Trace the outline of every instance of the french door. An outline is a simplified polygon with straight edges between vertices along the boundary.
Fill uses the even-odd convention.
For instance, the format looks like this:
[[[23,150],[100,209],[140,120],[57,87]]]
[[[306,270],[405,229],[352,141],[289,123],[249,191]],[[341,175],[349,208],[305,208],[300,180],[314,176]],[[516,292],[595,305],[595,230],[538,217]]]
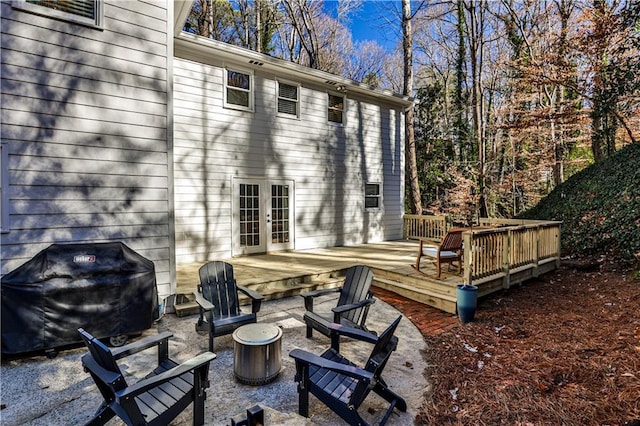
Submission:
[[[280,181],[261,179],[244,179],[236,178],[233,183],[234,192],[233,205],[233,255],[273,252],[285,250],[294,248],[293,181]]]

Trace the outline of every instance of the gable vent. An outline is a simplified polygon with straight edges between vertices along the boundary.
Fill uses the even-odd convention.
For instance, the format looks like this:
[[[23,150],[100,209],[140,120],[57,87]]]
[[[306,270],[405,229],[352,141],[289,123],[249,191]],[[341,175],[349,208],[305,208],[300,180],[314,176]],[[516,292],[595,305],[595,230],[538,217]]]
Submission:
[[[263,64],[263,62],[256,61],[254,60],[250,60],[249,63],[255,65],[262,66]]]

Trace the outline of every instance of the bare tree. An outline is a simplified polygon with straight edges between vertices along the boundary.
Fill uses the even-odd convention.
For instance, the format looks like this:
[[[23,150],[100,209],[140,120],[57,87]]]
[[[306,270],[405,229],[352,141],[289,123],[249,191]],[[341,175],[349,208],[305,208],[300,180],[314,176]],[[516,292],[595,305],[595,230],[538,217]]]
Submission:
[[[352,54],[347,56],[346,69],[342,71],[344,76],[353,80],[363,82],[375,87],[380,86],[380,77],[386,53],[382,47],[376,41],[366,41],[362,42],[358,42],[351,48]]]
[[[282,0],[282,9],[284,17],[283,23],[278,32],[279,45],[285,58],[297,63],[337,74],[343,75],[348,58],[353,54],[353,46],[350,32],[345,25],[349,16],[359,5],[360,1],[341,1],[337,3],[336,17],[334,18],[326,14],[323,7],[324,3],[318,0]]]
[[[484,62],[484,56],[486,0],[470,0],[464,4],[469,20],[466,27],[469,44],[469,59],[471,66],[471,99],[473,132],[477,151],[478,172],[478,189],[479,197],[478,204],[480,217],[488,217],[485,189],[486,185],[485,179],[486,153],[485,128],[482,77]]]
[[[296,51],[295,57],[300,61],[306,59],[306,65],[312,68],[318,68],[322,42],[319,36],[320,29],[318,27],[324,14],[322,10],[322,2],[311,0],[283,0],[283,5],[285,13],[292,30],[291,31],[290,51]]]

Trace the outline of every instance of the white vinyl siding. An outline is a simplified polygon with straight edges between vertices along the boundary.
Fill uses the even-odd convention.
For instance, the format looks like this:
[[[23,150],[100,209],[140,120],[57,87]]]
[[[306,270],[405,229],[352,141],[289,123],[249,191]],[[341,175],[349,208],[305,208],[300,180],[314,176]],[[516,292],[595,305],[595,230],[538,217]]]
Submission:
[[[172,253],[170,157],[169,82],[168,10],[166,3],[111,0],[104,0],[103,31],[28,12],[4,2],[0,4],[2,23],[2,141],[9,157],[11,230],[2,234],[2,274],[9,272],[51,244],[121,241],[154,262],[160,296],[165,296],[173,292],[175,269]]]
[[[9,190],[8,155],[8,150],[4,144],[0,143],[0,232],[8,232],[10,228],[9,219],[9,196],[8,198]]]
[[[327,93],[325,87],[301,81],[299,96],[300,119],[295,121],[280,118],[277,109],[278,81],[275,76],[255,70],[255,114],[249,115],[224,107],[223,94],[224,67],[222,63],[204,64],[182,51],[176,51],[177,56],[185,55],[185,59],[176,58],[174,68],[174,149],[176,244],[177,264],[232,257],[232,228],[233,178],[285,179],[295,182],[295,250],[402,239],[404,160],[402,113],[397,106],[379,105],[350,96],[345,109],[345,126],[337,127],[327,121]],[[381,208],[367,211],[365,205],[365,182],[385,182],[380,188],[385,202]]]
[[[95,27],[101,27],[103,20],[103,0],[68,0],[64,1],[50,0],[14,0],[14,7],[22,9],[29,12],[53,18]]]

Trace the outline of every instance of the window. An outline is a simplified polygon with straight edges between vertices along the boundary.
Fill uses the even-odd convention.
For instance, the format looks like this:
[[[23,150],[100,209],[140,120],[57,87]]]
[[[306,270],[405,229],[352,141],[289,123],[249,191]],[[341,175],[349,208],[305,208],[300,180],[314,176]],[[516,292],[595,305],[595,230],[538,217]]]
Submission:
[[[328,121],[343,124],[344,102],[344,98],[345,97],[331,94],[328,94]]]
[[[249,110],[253,110],[253,97],[252,88],[253,84],[252,79],[252,75],[248,73],[227,69],[225,73],[226,74],[225,83],[225,106],[235,108]]]
[[[0,143],[0,231],[5,232],[9,232],[9,216],[8,193],[8,188],[9,184],[8,179],[8,150],[6,145]]]
[[[101,27],[103,19],[103,4],[102,0],[19,0],[14,3],[14,7],[30,12],[41,15],[95,27]]]
[[[279,114],[297,117],[299,116],[299,86],[278,82],[277,110]]]
[[[365,209],[376,209],[380,208],[380,183],[365,183]]]

